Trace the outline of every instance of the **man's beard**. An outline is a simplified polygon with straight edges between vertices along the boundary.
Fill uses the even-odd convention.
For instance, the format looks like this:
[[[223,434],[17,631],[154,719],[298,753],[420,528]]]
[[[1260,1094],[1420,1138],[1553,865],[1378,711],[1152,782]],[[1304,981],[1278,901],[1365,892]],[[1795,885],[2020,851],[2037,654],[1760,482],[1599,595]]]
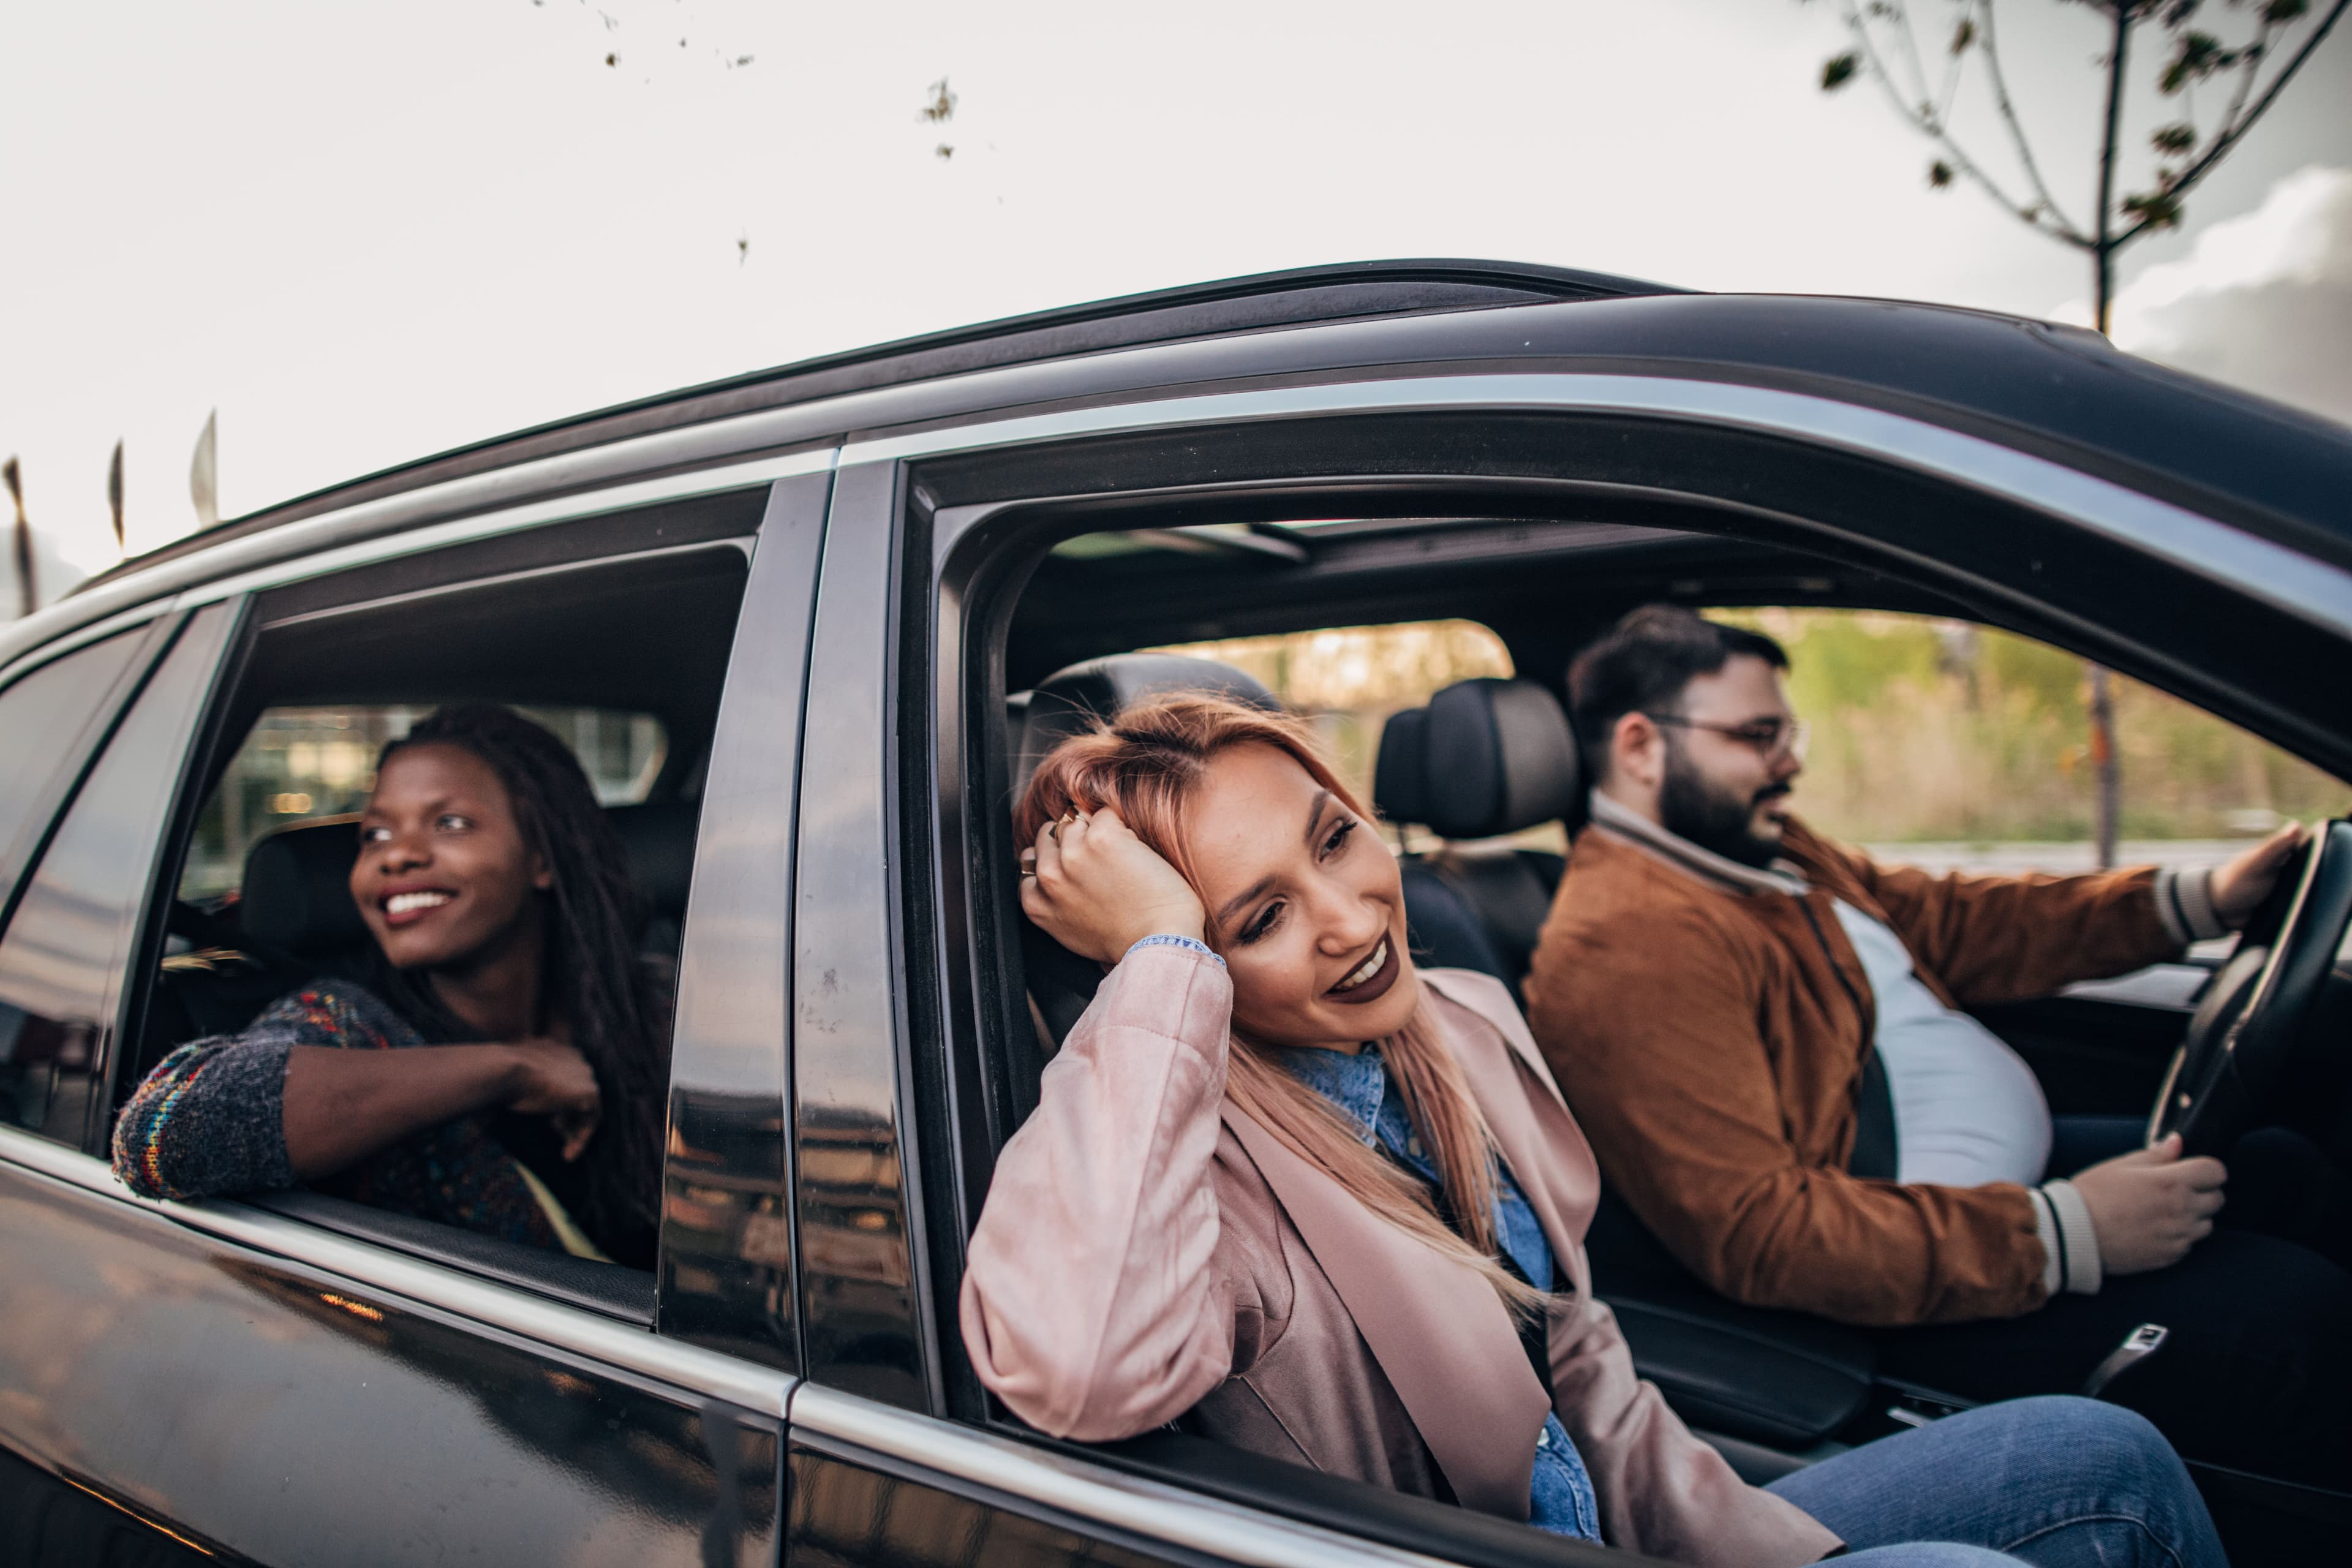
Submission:
[[[1754,793],[1729,794],[1705,777],[1670,737],[1659,805],[1662,825],[1671,833],[1727,859],[1759,869],[1769,868],[1780,853],[1779,836],[1760,836],[1753,827],[1755,810],[1767,801],[1787,795],[1787,784],[1774,784]]]

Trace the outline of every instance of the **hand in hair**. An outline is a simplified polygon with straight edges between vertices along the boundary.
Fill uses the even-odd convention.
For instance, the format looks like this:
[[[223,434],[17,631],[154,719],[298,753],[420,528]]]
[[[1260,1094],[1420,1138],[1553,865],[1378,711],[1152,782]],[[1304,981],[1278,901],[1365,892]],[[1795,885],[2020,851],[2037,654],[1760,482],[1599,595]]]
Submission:
[[[1205,918],[1199,898],[1182,876],[1132,832],[1115,811],[1108,808],[1047,824],[1024,858],[1020,895],[1025,914],[1067,950],[1107,964],[1117,963],[1138,940],[1159,933],[1203,940]]]

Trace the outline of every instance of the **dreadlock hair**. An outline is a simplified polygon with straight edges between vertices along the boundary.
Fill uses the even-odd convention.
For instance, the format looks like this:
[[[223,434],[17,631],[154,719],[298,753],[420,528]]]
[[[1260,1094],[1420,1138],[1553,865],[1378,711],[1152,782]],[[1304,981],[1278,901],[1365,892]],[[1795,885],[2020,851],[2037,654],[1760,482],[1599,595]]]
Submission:
[[[1329,1103],[1280,1065],[1280,1048],[1232,1034],[1225,1097],[1308,1163],[1335,1180],[1376,1215],[1433,1251],[1478,1271],[1517,1319],[1539,1313],[1548,1297],[1505,1268],[1495,1226],[1497,1150],[1460,1065],[1430,1022],[1424,1005],[1395,1035],[1378,1042],[1385,1068],[1394,1078],[1412,1121],[1441,1173],[1439,1192],[1369,1147]],[[1066,739],[1042,760],[1014,815],[1017,842],[1033,843],[1045,825],[1069,812],[1114,807],[1130,831],[1200,890],[1186,832],[1192,798],[1217,756],[1234,747],[1258,743],[1285,752],[1351,813],[1370,823],[1371,816],[1320,754],[1310,730],[1300,720],[1212,695],[1180,694],[1143,701],[1087,733]]]
[[[602,1098],[603,1115],[591,1145],[581,1221],[593,1236],[607,1237],[657,1221],[667,1069],[665,1013],[635,946],[646,908],[630,875],[624,850],[573,752],[549,730],[506,706],[470,704],[441,709],[383,749],[377,767],[408,748],[436,743],[463,749],[490,767],[508,793],[526,843],[550,868],[552,886],[541,895],[547,921],[541,995],[567,1021],[572,1044],[589,1062]],[[440,1002],[423,975],[394,971],[378,953],[374,978],[388,1001],[431,1038],[463,1040],[468,1032]]]

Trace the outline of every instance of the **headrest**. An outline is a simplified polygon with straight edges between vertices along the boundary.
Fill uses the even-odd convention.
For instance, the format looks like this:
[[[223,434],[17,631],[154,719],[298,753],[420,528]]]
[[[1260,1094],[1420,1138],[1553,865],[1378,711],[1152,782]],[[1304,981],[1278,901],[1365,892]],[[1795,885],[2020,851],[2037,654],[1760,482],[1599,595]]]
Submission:
[[[1255,679],[1228,665],[1181,655],[1128,654],[1101,658],[1068,667],[1040,683],[1028,696],[1015,748],[1014,798],[1018,799],[1040,761],[1063,741],[1087,731],[1098,720],[1108,720],[1143,699],[1182,691],[1202,692],[1276,711],[1281,706],[1272,692]]]
[[[1427,709],[1418,708],[1396,711],[1384,721],[1377,750],[1372,799],[1378,811],[1392,824],[1422,824],[1428,818],[1428,801],[1424,752]]]
[[[304,955],[355,946],[368,941],[367,930],[349,891],[349,878],[358,846],[352,816],[306,823],[268,835],[249,849],[240,897],[240,929],[255,941]],[[618,835],[635,883],[652,910],[676,918],[683,917],[694,857],[699,806],[692,802],[666,802],[608,808],[606,815]]]
[[[1558,819],[1573,834],[1582,824],[1588,808],[1578,752],[1568,720],[1552,694],[1532,681],[1480,678],[1454,684],[1434,694],[1425,708],[1391,715],[1383,730],[1375,774],[1375,803],[1392,822],[1420,824],[1445,839],[1476,839],[1504,835]]]
[[[349,876],[357,853],[356,816],[319,820],[278,831],[260,839],[248,850],[240,896],[239,919],[242,931],[256,941],[301,954],[356,945],[367,941],[367,931],[349,891]]]

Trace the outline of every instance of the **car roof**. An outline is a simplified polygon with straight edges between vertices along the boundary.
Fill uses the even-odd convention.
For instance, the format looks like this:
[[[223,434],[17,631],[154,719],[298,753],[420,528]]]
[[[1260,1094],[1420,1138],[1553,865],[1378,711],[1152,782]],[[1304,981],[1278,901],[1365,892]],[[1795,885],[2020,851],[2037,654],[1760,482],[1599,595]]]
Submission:
[[[1097,302],[909,340],[678,391],[471,446],[266,510],[129,561],[83,585],[89,589],[300,520],[434,485],[647,435],[838,399],[872,423],[966,416],[975,408],[1044,398],[1131,396],[1136,391],[1244,376],[1301,374],[1415,363],[1737,381],[1885,407],[2105,474],[2338,563],[2352,565],[2352,429],[2126,354],[2086,330],[1945,306],[1852,298],[1702,294],[1608,275],[1471,259],[1365,263],[1272,273]]]
[[[1155,343],[1339,321],[1685,292],[1666,284],[1548,266],[1469,259],[1415,259],[1328,265],[1257,274],[1118,297],[946,330],[754,372],[606,407],[451,449],[268,507],[133,557],[82,584],[88,587],[246,534],[400,491],[630,437],[826,397],[987,369]]]

